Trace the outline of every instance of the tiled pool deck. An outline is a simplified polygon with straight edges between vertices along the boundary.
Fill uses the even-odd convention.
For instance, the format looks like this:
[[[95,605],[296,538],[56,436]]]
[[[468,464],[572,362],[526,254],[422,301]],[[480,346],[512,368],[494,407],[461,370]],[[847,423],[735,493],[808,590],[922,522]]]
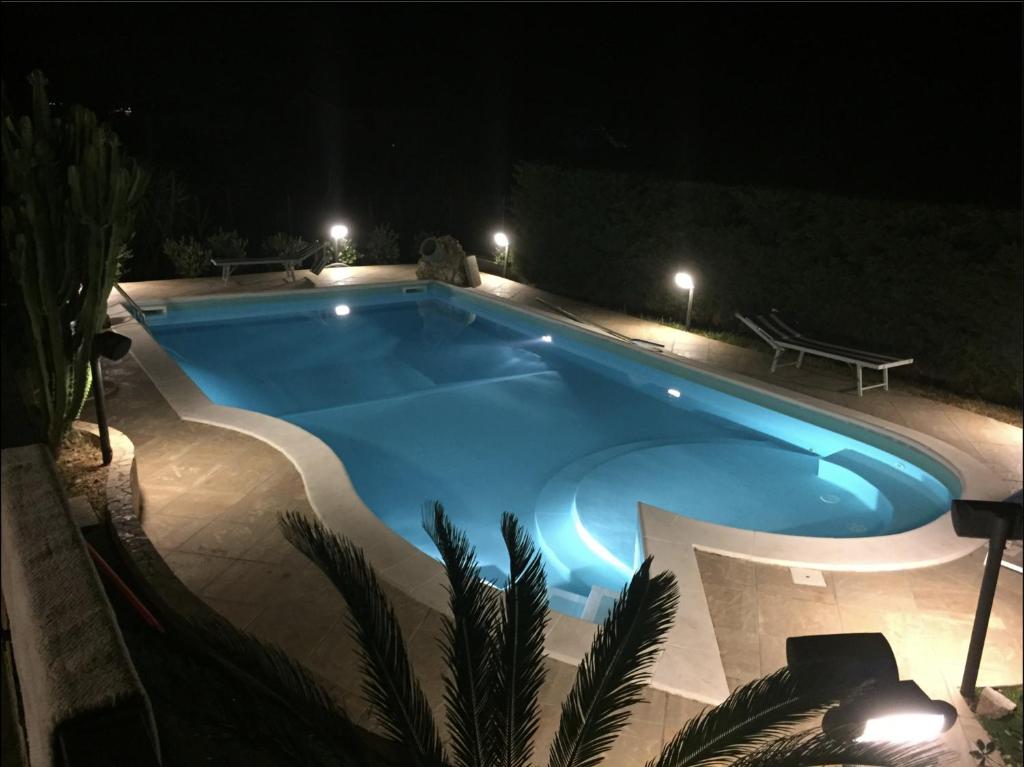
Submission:
[[[261,441],[233,431],[181,420],[131,356],[107,366],[111,423],[135,442],[143,504],[143,526],[176,574],[216,610],[265,639],[275,641],[327,679],[356,714],[362,715],[350,641],[343,627],[344,605],[323,577],[282,539],[274,522],[281,509],[310,510],[299,475],[287,458]],[[882,630],[894,646],[904,678],[913,678],[932,695],[960,703],[955,692],[966,651],[984,554],[983,549],[955,562],[937,567],[893,573],[825,573],[826,587],[795,586],[787,569],[700,553],[700,571],[729,685],[753,679],[784,664],[784,642],[787,635]],[[946,442],[988,465],[1004,481],[1007,495],[1021,487],[1021,430],[979,415],[901,392],[897,375],[892,392],[871,392],[862,399],[848,393],[852,378],[841,366],[815,365],[768,374],[768,355],[575,302],[486,274],[483,290],[539,309],[538,296],[624,334],[660,342],[677,355],[756,378],[909,427]],[[1020,684],[1022,676],[1021,576],[1003,569],[981,673],[981,684]],[[651,689],[609,760],[609,764],[643,764],[701,705]],[[436,648],[439,614],[395,592],[398,609],[414,661],[432,703],[440,707],[442,665]],[[218,278],[128,284],[124,286],[137,301],[192,295],[285,288],[280,273],[236,276],[225,287]],[[297,286],[363,283],[414,279],[412,266],[327,269],[319,278],[300,271]],[[542,694],[543,718],[538,744],[543,750],[556,725],[560,702],[571,683],[573,668],[551,660],[549,680]],[[958,748],[973,740],[975,723],[967,716],[949,739]]]

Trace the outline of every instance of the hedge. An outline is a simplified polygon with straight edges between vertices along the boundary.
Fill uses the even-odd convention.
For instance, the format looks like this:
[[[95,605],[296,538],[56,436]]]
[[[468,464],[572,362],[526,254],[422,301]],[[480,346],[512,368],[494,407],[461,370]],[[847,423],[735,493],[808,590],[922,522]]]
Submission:
[[[959,392],[1019,407],[1022,397],[1022,291],[1021,212],[960,205],[854,199],[809,192],[694,183],[623,174],[528,164],[517,167],[512,197],[517,235],[516,269],[525,279],[547,290],[630,312],[681,319],[685,303],[671,278],[680,268],[692,272],[697,284],[693,322],[699,328],[741,330],[733,312],[761,312],[774,308],[797,321],[801,328],[831,340],[916,358],[908,374]]]

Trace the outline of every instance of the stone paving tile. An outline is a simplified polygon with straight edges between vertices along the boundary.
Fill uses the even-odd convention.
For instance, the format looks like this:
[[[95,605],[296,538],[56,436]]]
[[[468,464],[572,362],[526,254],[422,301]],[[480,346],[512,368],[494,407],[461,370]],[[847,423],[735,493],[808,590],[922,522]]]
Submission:
[[[208,554],[231,558],[238,558],[252,547],[257,535],[256,531],[252,526],[214,520],[178,545],[178,550],[201,554]]]
[[[728,679],[738,680],[741,685],[761,677],[760,646],[757,631],[732,630],[727,628],[718,628],[716,623],[716,630],[717,640],[725,674]],[[730,688],[734,687],[730,682]]]
[[[757,592],[759,597],[770,596],[782,597],[789,599],[829,604],[835,604],[834,579],[833,573],[822,573],[826,583],[825,587],[793,583],[791,570],[787,568],[756,564],[754,568]]]
[[[200,592],[215,578],[225,571],[234,561],[225,557],[188,552],[179,550],[166,553],[162,557],[177,577],[193,592]]]
[[[173,550],[209,523],[208,519],[181,516],[173,517],[151,517],[143,517],[142,524],[143,530],[161,553]]]
[[[234,624],[237,628],[244,629],[254,620],[259,613],[261,606],[252,604],[208,597],[204,597],[204,602],[225,618]]]
[[[348,630],[343,626],[337,626],[341,617],[336,612],[324,613],[300,601],[284,603],[279,602],[266,605],[247,626],[247,630],[287,650],[291,656],[304,663],[312,653],[328,635],[337,630]]]
[[[742,632],[756,635],[758,628],[758,596],[754,587],[738,588],[705,582],[705,595],[714,625],[718,631]]]
[[[841,633],[842,629],[838,609],[834,603],[829,604],[799,599],[759,594],[758,599],[759,621],[759,632],[775,636],[794,636],[803,635]]]

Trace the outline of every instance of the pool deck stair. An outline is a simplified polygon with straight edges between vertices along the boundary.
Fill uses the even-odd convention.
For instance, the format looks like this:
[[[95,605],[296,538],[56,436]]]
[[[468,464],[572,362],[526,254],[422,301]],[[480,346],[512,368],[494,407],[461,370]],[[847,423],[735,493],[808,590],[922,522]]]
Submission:
[[[702,528],[709,528],[706,533],[713,536],[716,526],[697,522],[641,502],[638,506],[638,520],[644,551],[655,559],[655,571],[670,570],[675,574],[679,591],[679,607],[652,677],[652,687],[716,706],[729,695],[729,688],[695,552],[695,531],[699,536]],[[680,520],[695,522],[694,526],[679,524]]]

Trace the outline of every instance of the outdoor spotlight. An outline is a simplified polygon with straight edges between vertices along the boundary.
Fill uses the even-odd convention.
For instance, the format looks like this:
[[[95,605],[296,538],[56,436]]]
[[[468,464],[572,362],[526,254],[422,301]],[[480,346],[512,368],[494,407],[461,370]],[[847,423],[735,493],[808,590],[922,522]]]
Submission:
[[[98,334],[94,337],[94,353],[99,356],[112,360],[120,360],[127,354],[130,349],[132,342],[131,338],[125,336],[112,331],[105,331]]]
[[[506,234],[502,232],[496,232],[493,237],[495,244],[502,248],[507,248],[509,244],[509,240]]]
[[[338,223],[331,226],[329,232],[331,238],[336,241],[345,239],[348,235],[348,228],[343,224]]]
[[[828,736],[859,742],[884,742],[909,744],[929,742],[951,728],[957,719],[956,709],[945,701],[931,699],[916,683],[908,680],[873,688],[861,695],[826,712],[822,720],[822,729]]]
[[[989,549],[979,595],[960,691],[965,698],[973,698],[1003,555],[1007,540],[1021,540],[1024,533],[1024,512],[1021,505],[1013,503],[980,501],[957,499],[952,502],[951,515],[955,533],[960,537],[989,539]]]
[[[792,637],[787,639],[786,650],[788,669],[798,685],[812,687],[833,685],[854,691],[840,705],[827,711],[822,721],[822,730],[832,738],[862,742],[922,743],[935,738],[952,727],[957,718],[956,708],[944,701],[930,699],[914,681],[900,681],[897,662],[888,642],[880,632]],[[866,683],[867,687],[857,690]]]
[[[678,272],[674,278],[676,286],[684,290],[688,291],[685,327],[689,329],[691,321],[693,299],[695,284],[691,275],[686,272]]]

